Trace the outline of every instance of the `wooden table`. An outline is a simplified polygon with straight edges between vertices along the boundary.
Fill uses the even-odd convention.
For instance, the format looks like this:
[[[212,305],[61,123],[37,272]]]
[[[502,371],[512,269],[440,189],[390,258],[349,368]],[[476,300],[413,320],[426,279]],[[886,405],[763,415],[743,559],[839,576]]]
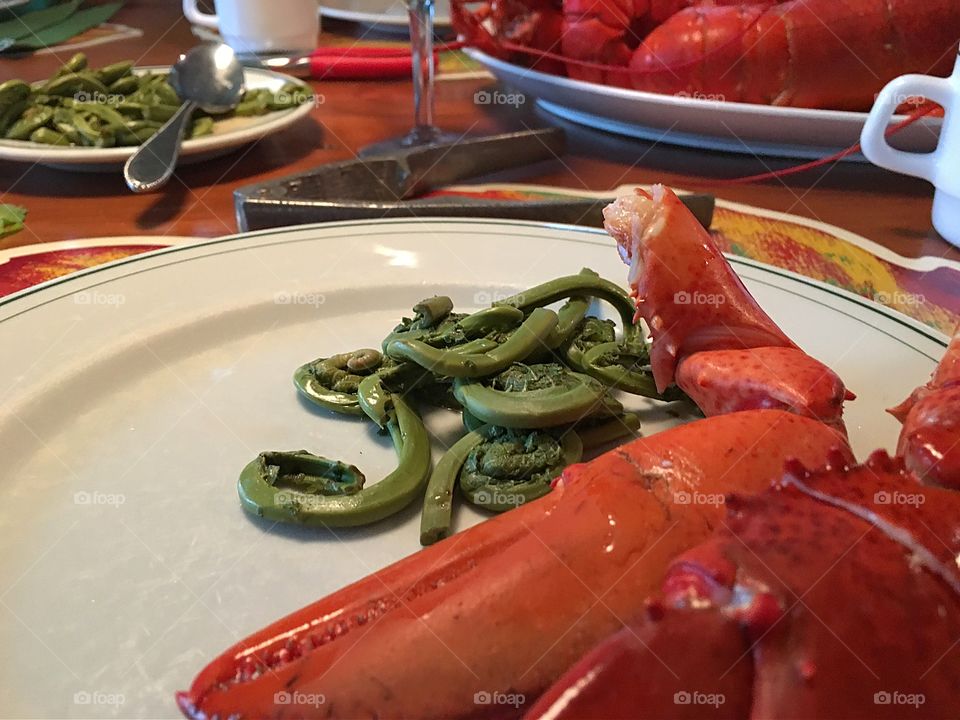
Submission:
[[[0,248],[31,243],[116,235],[170,235],[215,236],[236,232],[232,194],[235,187],[350,157],[363,145],[406,132],[411,125],[411,83],[397,82],[314,82],[323,99],[308,119],[285,131],[227,156],[181,169],[164,193],[139,197],[129,193],[120,174],[83,174],[6,161],[0,165],[0,200],[29,208],[28,229],[0,242]],[[479,106],[472,101],[476,90],[491,83],[487,80],[452,80],[438,83],[438,124],[449,130],[491,133],[558,123],[568,130],[568,153],[562,158],[496,176],[495,180],[552,184],[600,191],[620,184],[660,182],[706,189],[723,198],[813,218],[855,231],[905,256],[931,255],[960,260],[960,253],[942,240],[930,227],[931,188],[925,183],[859,164],[842,164],[831,169],[759,184],[710,188],[711,178],[737,177],[789,166],[789,162],[685,149],[616,137],[565,123],[527,105],[522,108]],[[146,30],[143,38],[96,46],[87,51],[94,65],[126,58],[136,58],[140,64],[166,64],[197,41],[174,0],[130,0],[115,20]],[[0,60],[0,81],[15,77],[38,79],[50,75],[61,61],[53,54],[28,58]],[[325,21],[324,43],[347,42],[357,28]]]

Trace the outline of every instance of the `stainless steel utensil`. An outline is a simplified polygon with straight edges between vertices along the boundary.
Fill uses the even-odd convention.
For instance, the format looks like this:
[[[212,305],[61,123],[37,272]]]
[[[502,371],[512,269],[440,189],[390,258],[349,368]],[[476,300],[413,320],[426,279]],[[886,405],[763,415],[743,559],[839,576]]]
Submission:
[[[176,165],[186,126],[196,108],[201,107],[206,113],[217,114],[227,112],[237,105],[244,93],[244,72],[232,49],[224,44],[206,43],[195,47],[180,57],[171,69],[168,80],[183,103],[171,118],[129,158],[124,167],[124,176],[130,189],[139,193],[152,191],[164,186],[171,176]]]
[[[508,201],[496,199],[477,199],[454,196],[416,197],[434,189],[465,179],[561,156],[564,149],[564,133],[558,127],[479,138],[469,137],[456,142],[406,148],[385,156],[327,164],[310,171],[272,181],[239,188],[234,193],[238,227],[243,231],[307,223],[369,218],[442,216],[507,218],[602,226],[602,209],[613,197],[601,199],[566,197],[537,200]],[[715,198],[707,195],[685,195],[680,197],[706,228],[711,226]]]

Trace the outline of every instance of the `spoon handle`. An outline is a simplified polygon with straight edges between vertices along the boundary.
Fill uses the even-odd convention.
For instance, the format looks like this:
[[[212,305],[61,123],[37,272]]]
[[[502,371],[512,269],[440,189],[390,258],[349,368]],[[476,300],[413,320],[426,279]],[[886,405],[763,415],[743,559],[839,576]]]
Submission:
[[[175,168],[186,126],[197,106],[195,102],[189,101],[183,103],[174,115],[128,159],[124,167],[124,177],[130,189],[138,193],[150,192],[158,189],[167,183]]]

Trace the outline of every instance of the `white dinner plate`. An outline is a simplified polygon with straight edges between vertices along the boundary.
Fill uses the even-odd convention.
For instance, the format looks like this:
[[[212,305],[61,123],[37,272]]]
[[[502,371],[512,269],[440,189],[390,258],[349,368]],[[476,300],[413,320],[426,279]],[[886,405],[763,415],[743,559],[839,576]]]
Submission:
[[[613,87],[540,72],[495,58],[469,47],[465,52],[484,65],[502,82],[534,98],[542,109],[573,122],[613,133],[675,145],[736,153],[808,159],[819,159],[858,143],[868,113],[845,111],[781,107],[674,96]],[[914,152],[928,152],[936,149],[942,118],[925,118],[898,133],[894,142],[898,148]],[[847,159],[866,161],[860,153]]]
[[[218,156],[283,129],[310,113],[313,104],[308,102],[291,109],[267,113],[263,116],[230,118],[216,122],[214,132],[210,135],[184,141],[179,163],[188,164]],[[11,160],[84,171],[109,171],[119,169],[135,151],[137,147],[92,148],[88,147],[59,147],[24,141],[0,139],[0,160]],[[266,88],[276,92],[288,83],[295,83],[311,96],[313,92],[309,85],[298,79],[272,71],[252,68],[244,68],[245,83],[248,89]],[[154,72],[169,69],[157,66],[136,68],[137,73]]]
[[[173,247],[81,272],[0,300],[0,652],[0,715],[12,717],[179,717],[172,699],[215,654],[267,623],[418,549],[418,507],[370,528],[334,531],[271,525],[246,516],[237,500],[236,481],[240,469],[262,449],[305,449],[357,463],[373,482],[394,467],[393,449],[364,422],[315,410],[297,398],[290,378],[294,367],[321,355],[375,345],[416,302],[437,293],[450,294],[460,309],[475,309],[509,293],[586,266],[618,281],[626,277],[611,238],[598,230],[512,221],[440,219],[350,222],[267,231]],[[847,425],[857,454],[894,445],[899,425],[884,411],[926,379],[945,348],[945,337],[909,319],[845,292],[757,262],[731,261],[763,306],[799,344],[836,370],[860,397],[848,406]],[[436,410],[426,420],[436,438],[450,444],[460,424],[455,414]],[[646,401],[636,401],[647,435],[679,421]],[[458,530],[477,522],[480,514],[460,508],[455,517]]]
[[[373,29],[392,32],[407,32],[409,25],[409,19],[406,2],[402,0],[321,0],[320,11],[322,16],[371,26]],[[434,28],[444,30],[451,27],[449,0],[435,0]]]

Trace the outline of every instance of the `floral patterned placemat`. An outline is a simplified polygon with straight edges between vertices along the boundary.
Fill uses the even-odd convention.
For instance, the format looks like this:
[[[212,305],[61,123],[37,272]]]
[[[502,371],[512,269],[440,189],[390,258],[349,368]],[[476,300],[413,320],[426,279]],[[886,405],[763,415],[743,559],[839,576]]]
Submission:
[[[838,228],[803,218],[719,200],[713,226],[715,236],[723,251],[780,267],[834,285],[895,309],[946,334],[952,334],[960,318],[960,264],[937,258],[906,259],[864,238]],[[113,238],[20,247],[0,252],[0,296],[82,269],[190,240],[157,236],[153,238]],[[480,185],[445,188],[444,194],[516,200],[549,197],[563,194],[583,196],[589,194],[529,185]],[[611,192],[588,195],[603,198],[631,190],[625,187]]]

